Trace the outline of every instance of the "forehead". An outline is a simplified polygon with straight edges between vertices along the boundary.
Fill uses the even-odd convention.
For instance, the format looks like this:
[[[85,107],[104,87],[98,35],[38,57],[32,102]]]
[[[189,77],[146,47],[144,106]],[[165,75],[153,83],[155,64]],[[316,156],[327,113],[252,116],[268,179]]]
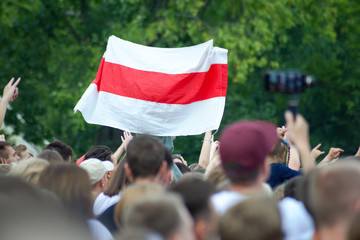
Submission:
[[[6,148],[10,153],[14,153],[16,151],[12,148],[14,147],[8,146],[6,146]]]

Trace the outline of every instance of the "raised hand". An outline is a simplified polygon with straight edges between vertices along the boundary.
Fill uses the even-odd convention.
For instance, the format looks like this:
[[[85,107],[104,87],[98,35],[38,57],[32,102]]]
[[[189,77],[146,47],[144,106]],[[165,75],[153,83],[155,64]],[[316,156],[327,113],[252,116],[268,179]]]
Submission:
[[[4,102],[7,103],[7,104],[13,101],[17,98],[18,94],[18,89],[17,87],[21,79],[20,76],[14,84],[14,79],[13,77],[5,87],[3,91],[2,101],[6,101]]]
[[[125,151],[127,148],[128,143],[133,139],[133,137],[131,133],[126,131],[125,130],[122,137],[121,135],[121,139],[124,146]]]
[[[321,144],[320,142],[317,146],[312,149],[311,154],[314,160],[315,160],[321,155],[325,153],[324,151],[319,150],[319,149],[321,145]]]

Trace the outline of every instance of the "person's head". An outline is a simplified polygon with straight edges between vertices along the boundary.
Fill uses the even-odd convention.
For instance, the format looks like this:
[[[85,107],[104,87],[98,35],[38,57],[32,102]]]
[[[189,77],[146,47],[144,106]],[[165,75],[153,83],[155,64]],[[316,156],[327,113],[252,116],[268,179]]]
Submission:
[[[281,163],[285,155],[286,146],[285,145],[284,140],[283,140],[279,138],[278,142],[276,144],[272,150],[268,155],[267,158],[269,163]]]
[[[177,193],[182,197],[186,206],[194,220],[194,231],[197,239],[216,239],[217,235],[217,230],[218,220],[213,206],[210,200],[212,193],[214,193],[214,187],[209,183],[197,177],[192,176],[188,177],[183,176],[177,183],[170,187],[170,191]]]
[[[113,153],[109,147],[101,145],[97,146],[95,146],[91,147],[89,151],[85,154],[84,160],[91,158],[95,158],[100,160],[103,161],[107,160],[108,161],[112,161],[112,159],[111,157]]]
[[[176,165],[182,174],[184,174],[190,172],[191,172],[190,168],[186,165],[183,163],[179,162],[175,162]]]
[[[37,155],[37,157],[48,161],[48,162],[52,164],[59,163],[63,162],[63,159],[59,153],[55,150],[46,149],[48,150],[44,150]]]
[[[307,191],[304,198],[304,202],[309,211],[313,216],[315,223],[317,229],[327,228],[331,228],[339,223],[345,223],[345,227],[353,215],[360,210],[360,163],[356,161],[346,160],[323,167],[310,172],[304,181],[303,186]]]
[[[284,192],[284,196],[287,197],[291,197],[295,199],[300,200],[304,197],[300,195],[303,193],[299,189],[302,184],[303,184],[304,178],[304,176],[297,176],[285,182],[283,190]]]
[[[114,219],[119,228],[121,228],[123,224],[122,221],[124,211],[131,206],[132,203],[138,199],[142,198],[156,194],[163,193],[164,189],[161,185],[153,183],[138,183],[131,185],[128,187],[122,192],[120,201],[116,204],[114,211]]]
[[[224,214],[220,220],[220,236],[222,240],[239,240],[243,239],[250,240],[278,240],[283,239],[283,234],[281,228],[281,216],[275,200],[270,198],[262,197],[251,197],[233,206]]]
[[[13,147],[12,147],[11,143],[4,141],[0,141],[0,155],[1,163],[6,164],[10,164],[14,162],[18,162],[20,158],[17,154]]]
[[[14,149],[19,157],[22,159],[27,159],[33,157],[33,155],[27,151],[27,147],[25,145],[21,144],[14,146]]]
[[[87,172],[81,168],[76,165],[61,163],[62,164],[51,165],[44,169],[40,175],[38,183],[40,187],[48,190],[56,194],[62,202],[66,208],[82,217],[87,218],[91,218],[93,215],[92,211],[91,188],[89,178]]]
[[[137,201],[129,208],[125,210],[123,221],[125,229],[134,227],[148,229],[161,235],[166,240],[176,239],[181,240],[191,240],[195,239],[193,231],[193,222],[187,210],[178,196],[168,193],[164,194],[158,194],[142,198]]]
[[[38,184],[39,177],[41,173],[49,164],[46,160],[38,158],[28,158],[30,159],[25,159],[21,161],[15,166],[10,170],[9,174],[12,175],[17,176],[25,180],[26,181],[36,185]]]
[[[126,156],[127,164],[125,165],[127,176],[133,181],[140,179],[151,179],[155,181],[159,181],[164,184],[168,184],[171,173],[171,169],[173,161],[171,155],[167,149],[163,146],[159,140],[153,137],[146,135],[137,136],[128,144]]]
[[[268,155],[278,141],[278,138],[275,125],[267,122],[255,121],[240,121],[227,126],[220,136],[220,157],[226,174],[233,184],[240,185],[252,185],[256,183],[264,182],[268,178],[269,172],[269,167],[265,161]]]
[[[58,152],[60,154],[64,161],[69,162],[70,162],[72,157],[74,154],[73,149],[69,146],[61,141],[57,140],[55,141],[50,143],[43,148],[43,150],[54,150]]]
[[[57,199],[52,196],[48,191],[38,189],[31,184],[15,176],[0,176],[0,239],[14,240],[21,239],[35,239],[40,240],[51,239],[58,240],[62,239],[75,240],[81,240],[90,239],[90,235],[87,228],[85,221],[81,221],[63,208]]]
[[[196,172],[205,173],[206,169],[202,166],[197,163],[194,163],[189,166],[189,167],[192,172]]]
[[[105,187],[107,186],[108,182],[107,178],[106,176],[107,172],[112,171],[114,168],[113,163],[109,161],[102,161],[93,157],[82,162],[79,166],[84,169],[88,173],[90,181],[90,183],[94,191],[98,193],[102,192]]]

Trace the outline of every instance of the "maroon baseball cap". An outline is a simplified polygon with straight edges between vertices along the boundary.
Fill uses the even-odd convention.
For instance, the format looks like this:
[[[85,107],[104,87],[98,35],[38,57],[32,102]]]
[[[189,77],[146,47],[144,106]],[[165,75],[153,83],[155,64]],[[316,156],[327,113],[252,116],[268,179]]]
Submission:
[[[239,121],[241,122],[236,122],[226,127],[223,131],[220,137],[220,155],[222,163],[228,174],[229,170],[240,174],[245,171],[250,171],[255,169],[263,164],[267,156],[272,150],[276,143],[278,142],[279,138],[276,131],[276,126],[272,123],[260,121]]]

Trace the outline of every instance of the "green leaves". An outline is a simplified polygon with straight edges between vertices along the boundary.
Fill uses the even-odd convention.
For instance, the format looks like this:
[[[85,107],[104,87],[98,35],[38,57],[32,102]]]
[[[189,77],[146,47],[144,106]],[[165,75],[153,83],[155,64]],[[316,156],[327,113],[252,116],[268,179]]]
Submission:
[[[19,99],[13,103],[14,111],[7,112],[6,123],[14,125],[17,132],[23,132],[26,139],[41,144],[43,140],[61,139],[71,145],[80,155],[94,144],[99,127],[86,124],[79,113],[74,115],[72,109],[95,76],[109,36],[114,35],[136,43],[159,47],[183,47],[201,43],[214,38],[214,45],[229,49],[228,74],[228,95],[222,126],[239,119],[266,119],[283,125],[283,112],[287,107],[287,96],[265,93],[263,85],[264,74],[271,69],[298,69],[313,75],[317,78],[317,86],[301,96],[299,110],[310,122],[314,146],[320,139],[325,149],[331,146],[341,147],[350,153],[360,143],[360,138],[353,129],[360,125],[360,72],[359,68],[360,8],[356,1],[342,0],[279,0],[275,1],[261,0],[256,1],[246,0],[162,0],[152,1],[138,0],[116,1],[83,0],[79,1],[62,0],[57,2],[36,0],[29,1],[17,0],[0,1],[0,64],[2,68],[0,75],[3,85],[13,76],[22,76]],[[196,161],[201,144],[200,137],[180,137],[176,141],[176,151],[182,153],[189,161]],[[17,112],[24,118],[25,124],[16,118]]]

